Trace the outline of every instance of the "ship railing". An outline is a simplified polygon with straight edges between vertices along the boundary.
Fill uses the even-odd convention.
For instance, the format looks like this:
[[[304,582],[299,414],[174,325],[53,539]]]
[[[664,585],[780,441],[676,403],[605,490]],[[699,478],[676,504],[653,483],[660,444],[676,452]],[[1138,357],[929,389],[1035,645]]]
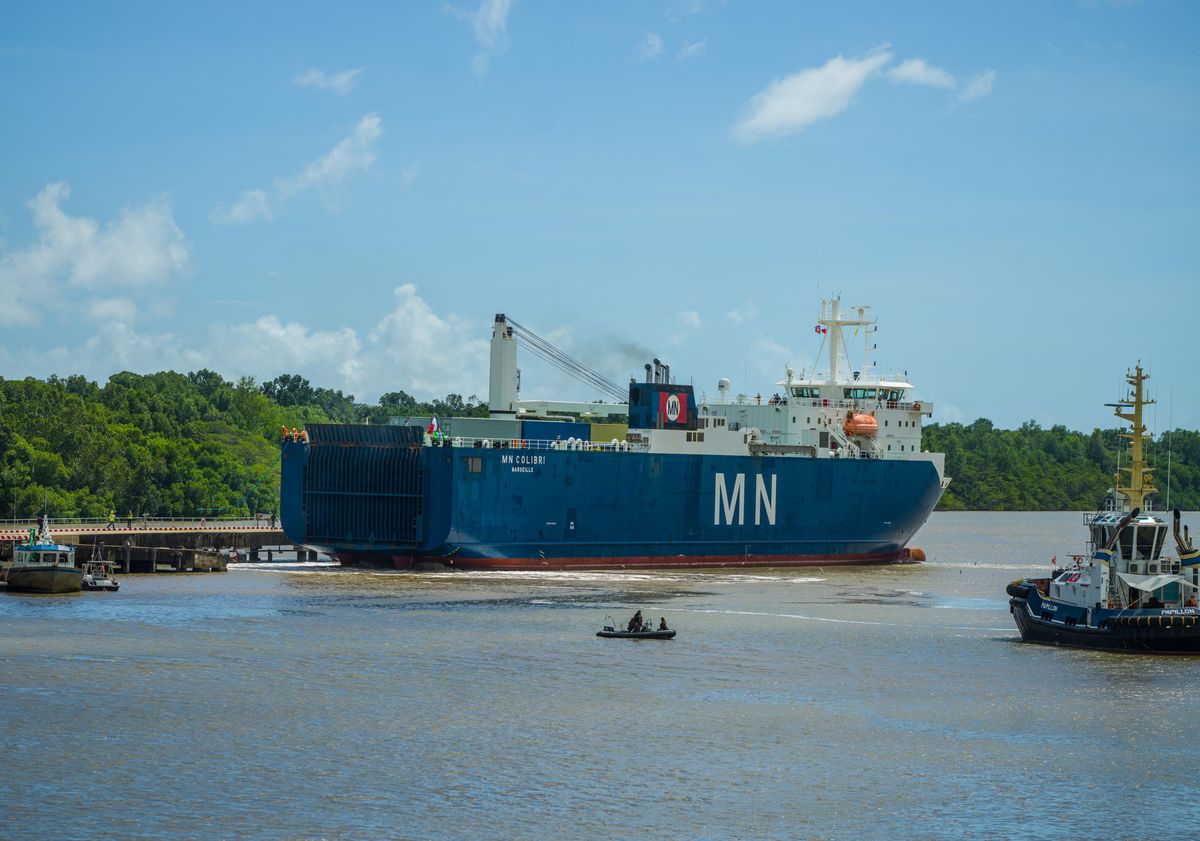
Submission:
[[[445,446],[457,448],[487,448],[539,451],[636,452],[649,452],[649,442],[617,441],[600,442],[571,438],[564,440],[518,439],[507,439],[449,436],[438,440],[430,439],[427,435],[426,446]]]
[[[792,398],[790,405],[798,405],[803,407],[830,408],[860,411],[868,411],[880,409],[917,412],[923,414],[932,414],[933,403],[923,401],[891,401],[867,398],[857,399],[830,399]]]

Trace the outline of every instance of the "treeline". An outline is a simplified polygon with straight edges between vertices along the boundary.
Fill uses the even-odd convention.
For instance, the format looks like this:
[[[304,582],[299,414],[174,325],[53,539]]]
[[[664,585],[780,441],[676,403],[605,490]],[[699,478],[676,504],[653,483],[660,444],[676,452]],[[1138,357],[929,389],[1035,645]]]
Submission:
[[[209,369],[189,373],[115,374],[103,387],[81,376],[48,379],[0,380],[0,518],[31,518],[45,511],[52,517],[105,517],[109,513],[157,516],[245,516],[278,510],[280,429],[318,422],[384,422],[390,417],[421,414],[487,416],[486,403],[454,394],[424,403],[401,391],[384,395],[378,404],[362,404],[343,392],[315,387],[302,377],[286,374],[261,385],[248,377],[232,383]]]
[[[970,424],[931,424],[922,430],[922,449],[946,453],[946,472],[953,480],[939,506],[939,510],[1093,510],[1101,503],[1119,463],[1128,467],[1127,441],[1118,429],[1094,430],[1090,433],[1073,432],[1060,425],[1046,430],[1031,421],[1014,430],[996,429],[989,420],[980,419]],[[1146,464],[1153,467],[1159,507],[1167,505],[1168,453],[1170,466],[1170,506],[1189,510],[1200,510],[1200,433],[1188,430],[1175,430],[1145,441]]]

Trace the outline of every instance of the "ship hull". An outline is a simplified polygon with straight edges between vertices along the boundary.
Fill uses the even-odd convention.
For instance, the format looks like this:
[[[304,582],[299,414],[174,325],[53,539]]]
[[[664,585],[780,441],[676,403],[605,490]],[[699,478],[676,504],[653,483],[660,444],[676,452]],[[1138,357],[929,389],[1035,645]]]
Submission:
[[[313,444],[285,443],[282,474],[282,524],[289,538],[350,563],[403,568],[430,563],[465,569],[565,569],[721,567],[890,563],[907,560],[906,543],[924,522],[942,494],[940,475],[932,463],[921,460],[846,459],[421,446],[400,428],[338,427],[313,430]]]
[[[82,589],[82,569],[58,566],[47,566],[45,567],[13,567],[8,571],[7,582],[8,590],[14,592],[61,593],[78,592]]]

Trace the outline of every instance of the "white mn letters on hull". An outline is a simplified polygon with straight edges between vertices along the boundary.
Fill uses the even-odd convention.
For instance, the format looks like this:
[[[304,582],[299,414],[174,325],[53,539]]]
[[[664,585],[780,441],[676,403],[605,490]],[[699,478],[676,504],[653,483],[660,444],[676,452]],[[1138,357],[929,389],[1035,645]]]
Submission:
[[[745,525],[745,474],[737,473],[730,492],[724,473],[717,472],[715,476],[714,499],[714,525],[722,525],[722,514],[725,525],[731,525],[736,511],[738,525]],[[776,517],[776,477],[773,473],[770,477],[770,490],[768,495],[766,483],[762,474],[755,475],[754,525],[760,525],[764,514],[769,525],[775,525]]]

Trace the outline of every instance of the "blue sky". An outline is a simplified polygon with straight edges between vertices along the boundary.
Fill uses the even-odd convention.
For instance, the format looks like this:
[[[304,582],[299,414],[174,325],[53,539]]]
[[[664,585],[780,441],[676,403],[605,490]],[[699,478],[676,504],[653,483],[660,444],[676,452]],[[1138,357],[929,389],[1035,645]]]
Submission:
[[[818,299],[841,292],[845,302],[871,304],[880,321],[877,358],[885,369],[906,369],[940,420],[1107,426],[1125,368],[1143,359],[1160,402],[1153,423],[1200,428],[1196,327],[1200,246],[1200,6],[1188,2],[742,3],[707,0],[589,4],[489,0],[483,3],[3,4],[0,17],[0,376],[215,369],[231,378],[296,373],[367,400],[400,388],[423,398],[455,391],[487,396],[486,345],[494,312],[505,312],[621,382],[653,354],[708,393],[723,375],[751,393],[770,390],[785,366],[812,366]],[[523,397],[589,397],[526,356]]]

